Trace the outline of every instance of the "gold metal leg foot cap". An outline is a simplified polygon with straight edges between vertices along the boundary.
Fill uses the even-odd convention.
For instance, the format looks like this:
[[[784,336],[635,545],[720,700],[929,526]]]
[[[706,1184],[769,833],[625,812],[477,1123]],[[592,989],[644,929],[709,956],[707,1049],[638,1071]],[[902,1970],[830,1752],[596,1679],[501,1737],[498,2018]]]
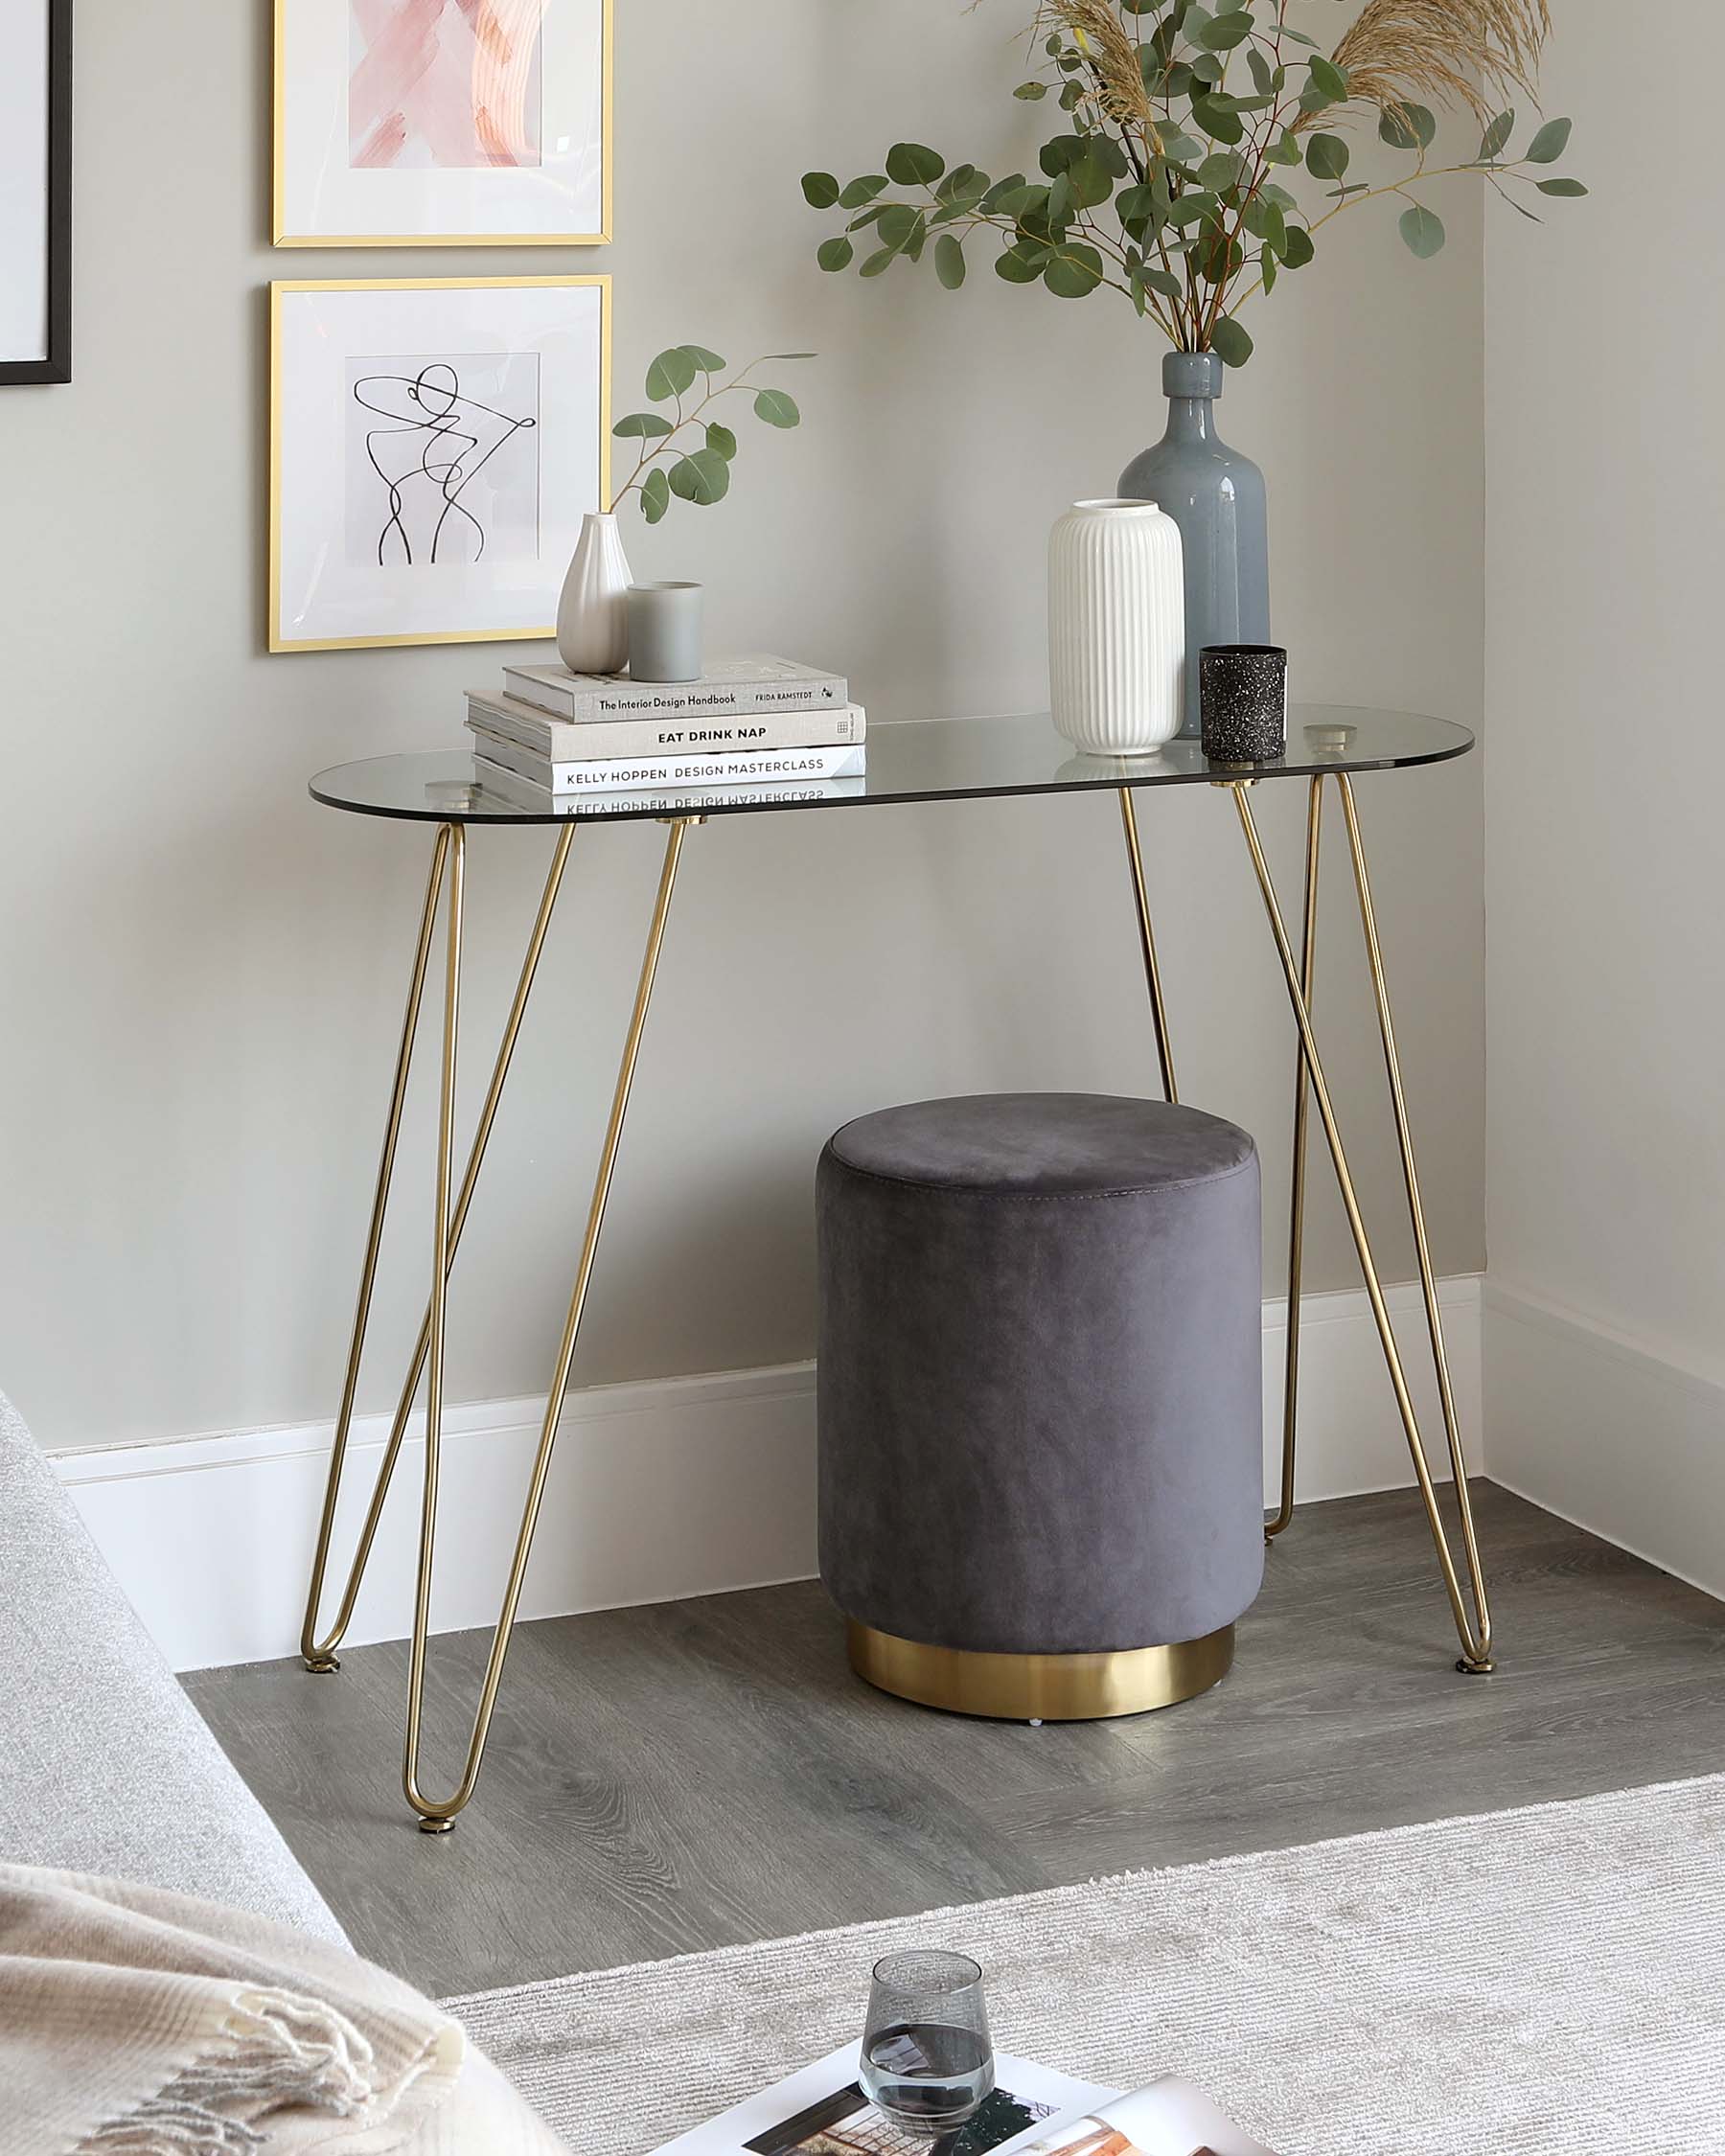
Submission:
[[[310,1674],[328,1674],[339,1671],[341,1664],[338,1659],[332,1655],[304,1658],[305,1667]]]
[[[454,1818],[432,1818],[421,1817],[418,1821],[418,1829],[421,1833],[430,1835],[443,1835],[452,1831],[455,1824]]]
[[[1464,1658],[1458,1660],[1456,1666],[1458,1673],[1469,1676],[1488,1676],[1496,1672],[1496,1664],[1493,1659],[1487,1657],[1481,1661],[1474,1661]]]
[[[923,1706],[989,1718],[1024,1722],[1100,1719],[1143,1713],[1187,1700],[1221,1681],[1232,1664],[1235,1630],[1231,1624],[1195,1640],[1115,1652],[1036,1655],[979,1652],[926,1645],[848,1621],[849,1659],[856,1673],[880,1689]]]

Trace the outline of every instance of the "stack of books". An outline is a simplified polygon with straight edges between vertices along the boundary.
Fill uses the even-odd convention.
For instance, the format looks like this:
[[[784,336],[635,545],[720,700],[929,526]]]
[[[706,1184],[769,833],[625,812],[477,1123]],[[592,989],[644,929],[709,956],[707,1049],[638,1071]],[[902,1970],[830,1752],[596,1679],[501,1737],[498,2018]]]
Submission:
[[[504,798],[529,808],[571,809],[604,795],[678,794],[701,787],[815,789],[860,776],[865,768],[865,714],[851,700],[843,677],[777,657],[753,655],[713,662],[700,681],[667,684],[575,674],[558,665],[508,667],[501,693],[468,692],[468,721],[481,782]]]

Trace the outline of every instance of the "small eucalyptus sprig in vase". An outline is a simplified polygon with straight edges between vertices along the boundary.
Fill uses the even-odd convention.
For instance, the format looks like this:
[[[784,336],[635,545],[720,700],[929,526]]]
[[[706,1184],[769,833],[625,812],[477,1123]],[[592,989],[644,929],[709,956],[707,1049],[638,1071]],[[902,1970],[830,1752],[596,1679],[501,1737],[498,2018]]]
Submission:
[[[724,381],[726,360],[702,345],[687,344],[659,353],[647,371],[644,392],[651,401],[674,406],[675,420],[651,409],[629,414],[615,423],[611,433],[621,440],[638,440],[642,446],[634,470],[616,496],[616,503],[638,492],[644,521],[655,525],[667,514],[674,496],[702,507],[718,503],[729,492],[731,465],[740,447],[735,431],[708,413],[722,399],[752,391],[754,415],[769,425],[785,430],[798,426],[801,415],[795,401],[783,389],[761,385],[752,378],[757,368],[815,357],[809,353],[779,354],[757,359]],[[684,399],[694,393],[699,381],[702,394],[685,413]]]
[[[638,496],[644,521],[656,525],[677,498],[706,508],[726,498],[739,438],[714,412],[723,400],[751,393],[755,417],[770,427],[789,430],[800,424],[800,409],[787,391],[755,380],[756,369],[816,357],[810,353],[776,354],[758,359],[723,380],[728,362],[705,346],[686,343],[659,353],[647,370],[644,392],[651,403],[671,406],[671,413],[647,409],[627,414],[612,425],[615,438],[641,445],[635,465],[607,512],[588,514],[563,588],[557,622],[557,644],[564,664],[578,675],[615,675],[629,657],[628,593],[632,579],[617,521],[616,509],[632,494]]]

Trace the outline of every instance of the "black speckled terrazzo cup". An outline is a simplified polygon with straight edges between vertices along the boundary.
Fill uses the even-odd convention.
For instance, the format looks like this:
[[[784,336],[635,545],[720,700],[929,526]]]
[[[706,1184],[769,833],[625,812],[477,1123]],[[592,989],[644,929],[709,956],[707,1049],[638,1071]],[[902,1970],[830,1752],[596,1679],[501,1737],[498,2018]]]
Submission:
[[[1286,750],[1288,654],[1284,648],[1259,645],[1224,645],[1205,647],[1200,654],[1202,749],[1211,763],[1246,765],[1281,758]]]

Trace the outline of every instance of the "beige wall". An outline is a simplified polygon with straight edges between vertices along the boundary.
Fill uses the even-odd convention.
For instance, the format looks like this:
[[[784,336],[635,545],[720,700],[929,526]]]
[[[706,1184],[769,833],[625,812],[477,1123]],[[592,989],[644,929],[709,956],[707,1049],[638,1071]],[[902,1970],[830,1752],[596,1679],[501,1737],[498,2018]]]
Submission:
[[[1622,65],[1622,40],[1603,10],[1565,10],[1547,73],[1547,107],[1576,119],[1574,168],[1597,189],[1586,202],[1554,204],[1546,229],[1493,219],[1488,243],[1488,446],[1489,1229],[1493,1275],[1635,1341],[1656,1356],[1725,1380],[1725,903],[1718,821],[1725,759],[1716,659],[1725,436],[1716,385],[1725,314],[1713,248],[1708,86],[1725,64],[1725,17],[1692,2],[1680,10],[1683,65],[1650,77]],[[1662,144],[1661,215],[1622,175],[1612,146],[1654,139]]]
[[[610,268],[621,395],[661,344],[697,337],[735,356],[807,344],[804,432],[747,440],[731,502],[629,537],[638,572],[705,578],[722,646],[789,648],[848,670],[876,719],[1036,706],[1045,696],[1043,556],[1049,521],[1161,431],[1157,345],[1122,310],[1069,306],[980,277],[959,297],[906,271],[871,286],[819,276],[796,177],[809,165],[862,171],[903,135],[1004,169],[1034,151],[1034,116],[1003,97],[1019,71],[1009,5],[968,15],[952,0],[620,4],[616,245],[600,253],[288,254],[268,251],[265,0],[92,0],[80,17],[76,381],[67,389],[0,391],[10,814],[4,844],[0,1375],[51,1446],[313,1418],[333,1410],[407,954],[426,863],[426,837],[313,809],[305,777],[334,760],[460,743],[460,689],[494,675],[500,649],[263,657],[266,282],[272,276]],[[727,823],[693,837],[578,1382],[798,1358],[812,1346],[810,1176],[819,1139],[846,1115],[920,1092],[1022,1087],[1145,1089],[1155,1068],[1110,797]],[[1481,693],[1480,266],[1477,205],[1458,197],[1445,255],[1416,265],[1375,209],[1256,318],[1260,356],[1227,397],[1228,430],[1270,473],[1276,619],[1304,694],[1477,718]],[[632,829],[584,838],[458,1278],[451,1388],[480,1398],[543,1387],[657,860],[656,834]],[[1482,1264],[1481,770],[1474,761],[1416,777],[1363,782],[1441,1270]],[[1184,791],[1145,817],[1184,1090],[1259,1133],[1279,1214],[1291,1071],[1289,1025],[1228,802]],[[543,839],[480,834],[472,848],[468,1077],[480,1078],[543,866]],[[1369,1196],[1387,1207],[1397,1187],[1356,946],[1340,883],[1322,996]],[[384,1405],[424,1294],[427,1101],[416,1098],[362,1405]],[[1353,1278],[1328,1189],[1313,1242],[1317,1285]],[[1292,878],[1300,803],[1293,787],[1262,798],[1268,837]],[[1597,558],[1591,490],[1578,470],[1566,546]],[[1651,913],[1688,937],[1701,925],[1657,903],[1676,849],[1648,870]],[[1661,336],[1639,347],[1643,372],[1700,363]],[[1697,815],[1699,792],[1661,788],[1661,815]],[[1412,1270],[1404,1236],[1385,1234],[1389,1271]],[[1634,1025],[1614,1052],[1648,1075]]]

